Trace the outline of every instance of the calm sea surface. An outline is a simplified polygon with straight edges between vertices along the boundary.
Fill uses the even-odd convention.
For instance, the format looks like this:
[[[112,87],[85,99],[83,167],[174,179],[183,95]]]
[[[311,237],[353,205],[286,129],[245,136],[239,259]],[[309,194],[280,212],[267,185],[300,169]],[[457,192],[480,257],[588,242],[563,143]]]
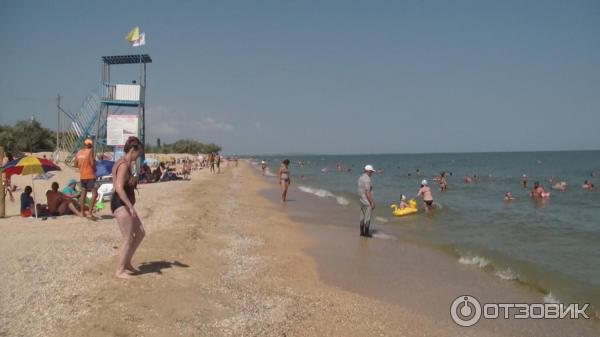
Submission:
[[[588,191],[580,188],[586,178],[600,185],[600,151],[566,152],[443,154],[290,156],[290,169],[296,193],[306,193],[330,202],[333,214],[347,214],[330,219],[334,224],[357,227],[356,220],[358,213],[357,180],[364,164],[371,164],[383,173],[373,174],[374,194],[377,203],[375,227],[386,237],[414,241],[441,249],[455,255],[460,263],[473,265],[510,282],[524,283],[543,293],[546,301],[577,302],[591,302],[596,312],[600,306],[600,191]],[[400,193],[414,197],[423,178],[429,180],[438,208],[428,214],[423,212],[405,217],[392,217],[389,205],[398,201]],[[537,180],[552,194],[546,202],[532,200],[521,184],[524,173],[528,176],[529,187]],[[449,172],[447,191],[441,192],[433,179],[441,171]],[[270,173],[276,173],[283,156],[253,159],[255,164],[261,159],[268,160]],[[563,192],[552,190],[549,181],[550,177],[567,182],[567,189]],[[509,203],[503,201],[504,193],[510,191],[516,199]],[[466,175],[480,177],[471,184],[463,182]],[[320,219],[327,218],[327,214],[321,214]],[[422,176],[415,176],[417,168]]]

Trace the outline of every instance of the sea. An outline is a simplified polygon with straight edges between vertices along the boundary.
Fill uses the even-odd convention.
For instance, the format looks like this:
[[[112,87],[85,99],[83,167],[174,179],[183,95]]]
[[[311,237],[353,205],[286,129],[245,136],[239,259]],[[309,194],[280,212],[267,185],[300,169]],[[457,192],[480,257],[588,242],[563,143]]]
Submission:
[[[251,162],[259,170],[261,159],[268,162],[267,176],[274,180],[282,159],[289,159],[292,184],[290,195],[292,201],[296,193],[323,201],[318,209],[305,209],[306,216],[335,225],[358,229],[358,209],[357,180],[366,164],[372,164],[378,171],[372,175],[374,197],[377,205],[372,226],[376,231],[375,239],[395,240],[399,244],[408,241],[440,250],[454,257],[459,264],[469,265],[506,281],[528,287],[539,292],[545,302],[578,303],[591,303],[591,315],[598,317],[600,305],[600,189],[595,191],[585,190],[580,187],[586,179],[600,185],[600,151],[569,151],[563,152],[458,153],[442,154],[315,155],[269,156],[252,158]],[[392,216],[390,205],[398,202],[402,193],[410,199],[415,197],[422,179],[427,179],[433,191],[436,208],[426,214],[422,209],[416,214],[400,217]],[[552,195],[544,200],[531,199],[528,194],[536,180]],[[434,179],[443,171],[447,172],[448,189],[442,192]],[[567,182],[566,189],[562,191],[551,189],[551,179]],[[503,195],[509,191],[515,199],[506,203]],[[523,175],[527,175],[528,187],[523,188]],[[472,177],[472,183],[465,183],[465,176]]]

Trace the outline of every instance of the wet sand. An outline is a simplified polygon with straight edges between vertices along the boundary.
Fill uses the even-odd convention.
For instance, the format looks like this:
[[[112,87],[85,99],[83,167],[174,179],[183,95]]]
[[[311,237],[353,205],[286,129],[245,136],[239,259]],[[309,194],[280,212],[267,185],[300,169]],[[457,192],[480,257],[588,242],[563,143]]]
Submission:
[[[460,328],[442,316],[449,304],[442,294],[455,292],[466,279],[442,268],[444,260],[420,254],[419,248],[402,247],[407,258],[393,260],[396,273],[386,279],[381,268],[390,269],[387,259],[379,261],[377,257],[389,254],[386,240],[376,239],[366,242],[346,229],[319,223],[307,224],[292,220],[285,211],[296,207],[292,202],[285,208],[260,195],[260,191],[274,189],[273,183],[256,174],[249,165],[241,162],[239,167],[224,167],[224,174],[212,175],[206,170],[194,173],[191,181],[160,183],[140,186],[137,208],[148,235],[134,258],[134,264],[143,272],[129,281],[113,277],[120,237],[115,221],[106,210],[97,222],[70,216],[42,221],[33,221],[14,216],[0,221],[0,325],[0,336],[454,336],[480,336],[533,335],[526,329],[507,332],[501,327],[483,325],[475,329]],[[420,298],[423,293],[425,304],[416,308],[409,305]],[[381,296],[398,287],[407,291],[389,296]],[[423,310],[440,303],[439,312]],[[412,263],[416,257],[421,265]]]

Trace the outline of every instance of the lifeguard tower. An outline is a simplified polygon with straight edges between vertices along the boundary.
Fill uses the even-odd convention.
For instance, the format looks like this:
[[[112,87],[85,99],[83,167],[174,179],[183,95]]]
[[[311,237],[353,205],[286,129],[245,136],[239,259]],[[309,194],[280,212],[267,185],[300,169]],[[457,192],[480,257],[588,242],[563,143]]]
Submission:
[[[129,135],[136,135],[145,145],[145,130],[146,65],[153,62],[147,53],[137,55],[101,56],[101,82],[99,90],[87,96],[79,112],[75,114],[65,111],[60,105],[60,96],[58,106],[59,113],[58,120],[59,128],[57,150],[54,155],[56,161],[63,161],[68,164],[72,164],[76,153],[82,146],[85,139],[90,138],[95,139],[95,150],[97,157],[105,153],[107,146],[112,146],[116,154]],[[111,81],[111,67],[119,65],[138,66],[136,75],[128,81]]]
[[[138,55],[108,56],[102,56],[102,82],[100,100],[103,106],[103,110],[100,114],[100,121],[104,126],[104,131],[100,125],[96,145],[99,147],[109,145],[117,147],[124,144],[117,144],[118,132],[115,135],[115,130],[109,130],[107,126],[109,118],[119,119],[118,116],[137,116],[137,130],[123,130],[122,139],[124,142],[127,138],[127,133],[133,134],[135,132],[144,145],[145,143],[145,101],[146,79],[146,64],[153,62],[149,55],[145,54]],[[137,65],[139,68],[138,75],[138,79],[126,84],[124,83],[119,84],[111,82],[111,66],[115,65]],[[127,113],[127,108],[134,109],[133,113]],[[103,152],[105,148],[101,148],[96,151]]]

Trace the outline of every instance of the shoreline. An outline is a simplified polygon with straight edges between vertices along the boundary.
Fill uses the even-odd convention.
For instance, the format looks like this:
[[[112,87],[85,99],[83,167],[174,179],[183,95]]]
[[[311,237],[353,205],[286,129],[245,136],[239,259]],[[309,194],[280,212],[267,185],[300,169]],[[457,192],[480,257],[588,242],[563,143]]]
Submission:
[[[358,237],[358,224],[347,224],[349,217],[343,217],[342,212],[354,212],[358,218],[358,209],[341,205],[328,195],[316,197],[315,192],[302,190],[299,184],[290,187],[292,202],[284,208],[291,220],[303,223],[304,232],[317,242],[306,251],[317,261],[320,277],[327,283],[337,287],[381,300],[395,305],[417,309],[420,314],[433,316],[437,320],[449,320],[450,302],[461,294],[475,294],[482,302],[521,303],[545,303],[547,295],[534,285],[519,280],[505,279],[476,264],[460,263],[461,254],[416,240],[393,236],[377,229],[382,223],[374,218],[375,235],[371,240]],[[594,329],[600,328],[600,324],[591,316],[593,321],[580,324],[576,320],[550,323],[530,320],[517,322],[510,320],[491,323],[485,322],[487,328],[500,328],[514,333],[534,329],[539,336],[564,335],[566,330],[584,335],[588,334]],[[270,189],[261,192],[262,196],[277,204],[278,185],[274,183]],[[451,280],[450,284],[430,281],[441,276],[445,280]],[[427,290],[430,294],[424,299],[416,294]],[[399,265],[400,271],[395,271],[393,265]],[[423,270],[419,265],[424,265],[428,270]],[[373,275],[364,274],[368,269]],[[468,285],[461,288],[460,284]],[[448,289],[432,291],[441,288]]]

